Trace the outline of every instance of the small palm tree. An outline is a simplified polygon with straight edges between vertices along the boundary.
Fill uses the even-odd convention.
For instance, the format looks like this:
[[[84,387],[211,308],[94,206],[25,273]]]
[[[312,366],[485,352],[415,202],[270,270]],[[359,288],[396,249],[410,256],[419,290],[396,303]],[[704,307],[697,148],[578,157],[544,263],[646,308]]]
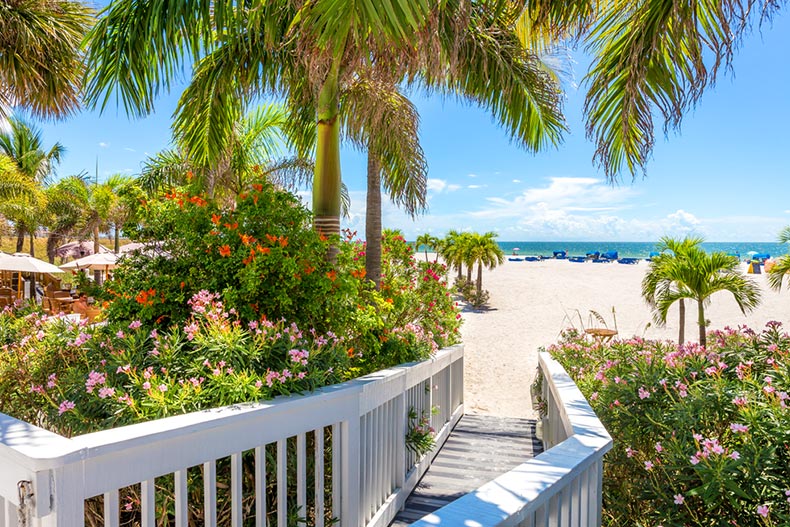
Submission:
[[[461,233],[454,230],[450,230],[445,237],[438,244],[438,251],[449,267],[455,267],[457,270],[457,278],[459,281],[462,277],[462,261],[463,263],[461,247]]]
[[[417,247],[423,246],[424,248],[425,261],[428,262],[428,248],[435,250],[438,243],[438,239],[428,233],[425,233],[417,237],[416,242]]]
[[[771,287],[777,291],[781,291],[784,279],[790,272],[790,255],[785,255],[777,260],[777,261],[773,268],[768,272],[768,280]],[[790,243],[790,226],[786,226],[779,234],[779,243]]]
[[[719,291],[729,291],[744,314],[751,311],[759,305],[761,298],[760,290],[756,283],[741,274],[737,258],[719,252],[708,254],[699,246],[702,240],[698,238],[688,238],[679,241],[664,237],[659,244],[673,252],[660,255],[652,260],[648,274],[643,281],[643,296],[654,309],[654,317],[657,323],[665,325],[669,308],[677,301],[684,299],[694,299],[698,304],[699,343],[706,347],[706,324],[704,308],[710,301],[710,296]]]
[[[492,232],[488,232],[482,235],[475,233],[470,236],[468,251],[471,261],[477,265],[476,291],[479,299],[482,293],[482,271],[484,266],[490,270],[505,262],[505,257],[504,253],[495,240],[498,234]]]

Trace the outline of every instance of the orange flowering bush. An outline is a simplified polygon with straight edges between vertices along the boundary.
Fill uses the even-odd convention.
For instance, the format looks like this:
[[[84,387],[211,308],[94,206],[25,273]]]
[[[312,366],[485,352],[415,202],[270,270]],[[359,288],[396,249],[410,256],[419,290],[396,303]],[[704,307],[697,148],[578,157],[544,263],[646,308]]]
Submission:
[[[326,260],[330,240],[322,240],[310,225],[310,214],[292,194],[278,190],[266,181],[253,185],[230,206],[223,207],[211,200],[177,189],[164,194],[161,199],[148,201],[144,208],[141,226],[132,228],[131,236],[138,241],[149,242],[157,249],[135,253],[116,272],[109,318],[140,321],[151,328],[164,328],[183,322],[189,315],[187,300],[201,289],[221,294],[226,305],[245,319],[286,320],[321,330],[343,331],[347,328],[351,311],[364,284],[363,264],[344,265],[353,261],[340,255],[336,266]],[[331,240],[343,250],[349,249],[337,240]]]

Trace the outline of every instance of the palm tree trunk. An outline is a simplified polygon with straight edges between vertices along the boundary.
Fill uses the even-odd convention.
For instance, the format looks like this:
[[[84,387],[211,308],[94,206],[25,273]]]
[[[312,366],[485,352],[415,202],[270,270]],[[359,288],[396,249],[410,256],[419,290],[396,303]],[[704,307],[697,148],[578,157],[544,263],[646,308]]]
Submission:
[[[29,247],[30,248],[29,252],[31,256],[35,257],[34,233],[32,230],[29,234],[29,240],[30,238]]]
[[[120,243],[120,233],[119,235],[120,230],[117,224],[116,223],[114,230],[114,253],[117,254],[119,253]]]
[[[477,279],[476,286],[478,297],[479,298],[481,294],[482,290],[482,274],[483,264],[481,260],[479,263],[478,261]]]
[[[366,215],[365,226],[366,241],[365,260],[366,277],[374,283],[377,290],[380,288],[381,276],[382,242],[381,193],[381,184],[380,180],[381,170],[381,164],[376,154],[368,150],[367,173]]]
[[[99,227],[97,223],[93,228],[94,248],[94,254],[98,254],[100,245],[99,242]],[[101,270],[94,270],[94,280],[96,285],[101,285]]]
[[[317,133],[316,156],[313,185],[313,201],[314,227],[320,234],[327,235],[340,234],[341,183],[339,123],[338,115],[339,111],[339,92],[338,88],[339,68],[339,61],[335,60],[330,72],[319,93],[317,109]]]
[[[679,330],[678,345],[682,345],[685,340],[685,304],[684,299],[681,298],[679,301]]]
[[[467,265],[467,282],[471,282],[472,278],[472,276],[473,264],[469,263]]]
[[[698,299],[698,313],[699,335],[699,342],[701,347],[706,347],[706,328],[704,312],[704,307],[702,299]]]
[[[16,252],[22,252],[23,249],[26,232],[25,228],[22,226],[17,226],[17,235]]]

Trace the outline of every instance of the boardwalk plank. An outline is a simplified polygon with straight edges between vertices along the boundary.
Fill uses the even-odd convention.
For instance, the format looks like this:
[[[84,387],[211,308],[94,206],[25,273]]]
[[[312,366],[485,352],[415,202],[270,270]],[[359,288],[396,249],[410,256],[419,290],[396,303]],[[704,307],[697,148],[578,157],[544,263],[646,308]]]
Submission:
[[[507,418],[467,414],[460,421],[429,469],[407,500],[404,507],[391,523],[391,527],[405,527],[434,511],[514,468],[542,451],[541,443],[535,436],[535,421],[521,418]]]

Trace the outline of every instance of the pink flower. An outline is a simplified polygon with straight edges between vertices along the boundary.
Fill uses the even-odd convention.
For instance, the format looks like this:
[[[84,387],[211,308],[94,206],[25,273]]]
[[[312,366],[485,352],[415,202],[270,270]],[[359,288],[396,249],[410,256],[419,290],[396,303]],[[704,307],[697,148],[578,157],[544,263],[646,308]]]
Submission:
[[[159,391],[162,392],[166,392],[168,389],[167,385],[163,384],[160,384],[158,387]]]
[[[261,388],[263,384],[261,380],[257,380],[255,383],[255,387],[259,389]]]
[[[747,405],[747,401],[745,397],[740,396],[733,398],[732,403],[738,406],[745,406]]]
[[[654,467],[653,461],[649,461],[649,460],[644,462],[645,469],[649,471],[650,470]]]
[[[151,386],[150,382],[147,381],[142,384],[142,388],[145,390],[149,390],[151,387]]]
[[[690,458],[690,463],[693,465],[697,465],[700,461],[700,460],[696,455],[692,455]]]
[[[766,505],[761,505],[757,507],[757,512],[760,516],[765,517],[767,517],[769,513],[769,507]]]
[[[128,327],[130,329],[135,330],[141,327],[141,321],[137,320],[136,320],[132,322],[131,322]]]
[[[738,423],[731,423],[730,428],[734,433],[747,433],[749,426]]]
[[[640,399],[645,399],[650,397],[650,392],[643,387],[645,386],[643,386],[639,388],[638,393]]]
[[[734,451],[729,454],[729,457],[734,460],[738,460],[740,457],[740,455],[738,451]]]
[[[115,393],[115,388],[104,386],[106,387],[101,387],[98,392],[99,397],[103,399],[109,397],[113,396]]]
[[[681,494],[678,494],[674,495],[674,503],[677,505],[682,505],[684,502],[684,496]]]
[[[655,445],[655,447],[656,451],[660,453],[661,452],[663,451],[663,448],[660,442],[657,442]]]
[[[120,330],[116,333],[116,337],[120,339],[122,339],[125,337],[125,333],[121,330]]]
[[[74,402],[68,400],[64,400],[59,406],[58,412],[60,416],[61,415],[75,408],[75,406]]]

